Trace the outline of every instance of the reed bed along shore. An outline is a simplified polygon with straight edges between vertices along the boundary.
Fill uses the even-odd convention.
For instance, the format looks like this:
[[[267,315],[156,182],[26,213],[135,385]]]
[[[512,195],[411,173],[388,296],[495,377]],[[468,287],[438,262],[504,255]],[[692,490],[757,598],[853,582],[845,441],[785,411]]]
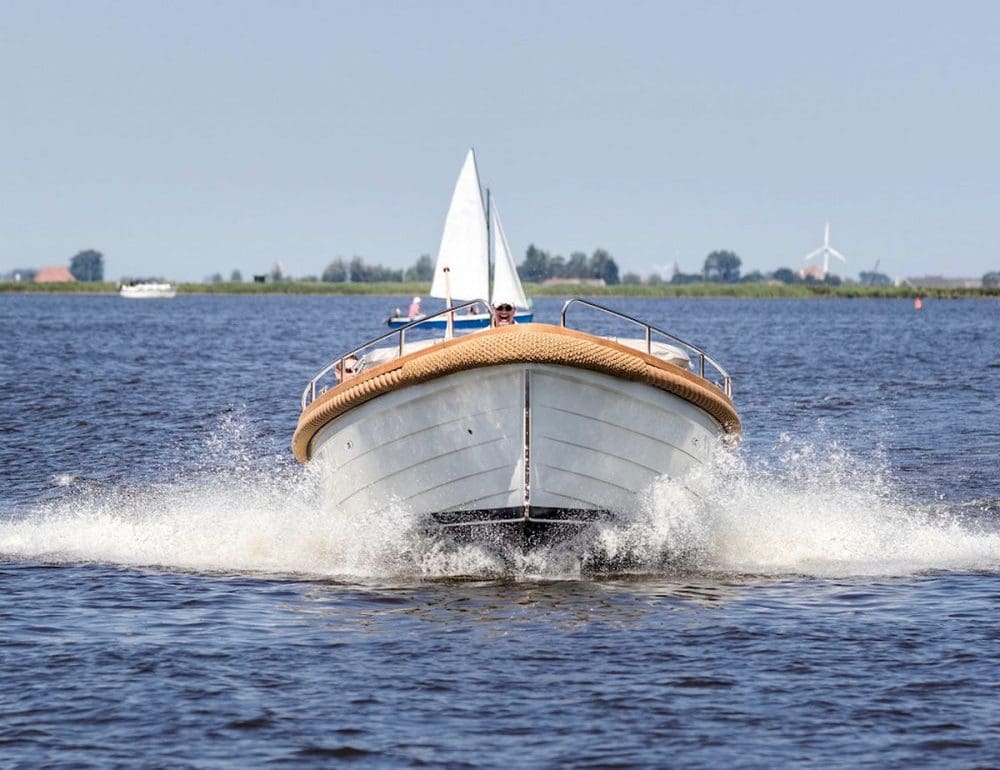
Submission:
[[[581,284],[540,285],[528,283],[524,287],[528,296],[683,297],[790,298],[911,298],[918,297],[943,299],[960,298],[1000,297],[1000,287],[964,288],[949,288],[906,286],[871,286],[856,284],[827,285],[823,284],[713,283],[596,286]],[[330,283],[306,281],[279,281],[266,283],[241,282],[199,283],[178,283],[178,293],[186,295],[263,294],[423,296],[429,291],[429,284],[412,282],[400,283]],[[35,283],[9,281],[0,283],[0,293],[59,293],[116,294],[119,285],[113,282]]]

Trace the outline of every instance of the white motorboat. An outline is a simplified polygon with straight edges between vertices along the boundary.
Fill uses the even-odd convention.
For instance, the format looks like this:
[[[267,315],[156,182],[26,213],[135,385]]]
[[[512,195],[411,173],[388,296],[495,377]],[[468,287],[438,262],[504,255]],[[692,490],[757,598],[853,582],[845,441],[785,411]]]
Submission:
[[[515,309],[516,323],[532,322],[533,318],[502,224],[495,198],[486,190],[485,208],[474,152],[470,148],[454,189],[437,258],[430,296],[445,300],[449,308],[453,301],[469,301],[489,296],[494,307],[510,303]],[[457,329],[488,328],[492,323],[492,315],[486,306],[468,306],[469,313],[449,314],[424,321],[427,328],[443,328],[450,324]],[[399,328],[427,316],[403,315],[398,311],[386,320],[390,328]],[[492,295],[489,289],[492,266]]]
[[[164,282],[154,282],[147,281],[139,282],[123,283],[120,287],[119,293],[121,297],[140,299],[161,298],[165,299],[174,298],[176,295],[176,287],[172,284]]]
[[[579,297],[565,303],[558,324],[516,324],[462,287],[459,295],[470,300],[372,340],[336,358],[307,383],[301,399],[302,409],[291,446],[297,459],[322,466],[326,501],[343,515],[358,516],[400,505],[432,526],[477,539],[505,531],[527,545],[552,536],[571,536],[600,518],[635,511],[642,493],[664,475],[681,481],[710,458],[725,437],[739,435],[740,421],[732,401],[732,382],[727,372],[702,350],[659,328]],[[489,308],[491,328],[455,337],[447,327],[443,334],[417,339],[428,322],[447,318],[477,304]],[[634,325],[634,336],[614,337],[590,333],[569,319],[571,313],[585,321]],[[448,243],[450,227],[470,228],[450,213],[443,244]]]

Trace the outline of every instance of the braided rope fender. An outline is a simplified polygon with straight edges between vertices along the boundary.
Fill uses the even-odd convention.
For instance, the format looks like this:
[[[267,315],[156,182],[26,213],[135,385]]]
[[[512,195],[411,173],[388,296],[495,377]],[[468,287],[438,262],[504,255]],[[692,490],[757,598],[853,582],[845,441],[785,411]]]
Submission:
[[[384,393],[468,369],[518,363],[553,364],[586,369],[649,385],[673,394],[701,409],[719,422],[726,433],[740,434],[740,420],[731,400],[713,384],[673,364],[606,339],[570,329],[542,324],[520,324],[500,327],[458,338],[389,361],[344,382],[316,398],[301,414],[292,441],[293,454],[301,463],[309,460],[309,442],[324,425],[353,408]]]

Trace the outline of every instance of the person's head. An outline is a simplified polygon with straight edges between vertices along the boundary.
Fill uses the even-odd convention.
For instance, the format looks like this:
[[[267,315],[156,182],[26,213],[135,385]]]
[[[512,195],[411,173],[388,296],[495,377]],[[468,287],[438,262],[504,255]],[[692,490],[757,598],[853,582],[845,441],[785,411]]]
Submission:
[[[348,355],[341,360],[337,365],[335,369],[335,374],[338,381],[352,377],[356,372],[358,361],[357,357],[353,355]]]
[[[514,318],[515,310],[512,304],[508,303],[501,303],[495,307],[496,325],[508,325],[514,323]]]
[[[418,304],[421,302],[421,298],[418,296],[414,296],[412,300],[413,305],[414,304]]]

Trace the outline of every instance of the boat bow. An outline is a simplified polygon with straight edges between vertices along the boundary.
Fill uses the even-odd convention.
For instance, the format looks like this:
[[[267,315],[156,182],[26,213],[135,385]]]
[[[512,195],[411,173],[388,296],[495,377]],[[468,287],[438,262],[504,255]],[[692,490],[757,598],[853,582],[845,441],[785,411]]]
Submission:
[[[547,364],[594,371],[622,380],[642,383],[678,396],[711,416],[727,434],[739,434],[740,421],[730,397],[724,388],[660,357],[610,339],[563,327],[544,324],[519,324],[495,328],[421,348],[365,370],[319,395],[303,408],[292,442],[293,452],[302,463],[311,457],[311,440],[322,427],[350,410],[389,392],[468,370],[512,364]]]

